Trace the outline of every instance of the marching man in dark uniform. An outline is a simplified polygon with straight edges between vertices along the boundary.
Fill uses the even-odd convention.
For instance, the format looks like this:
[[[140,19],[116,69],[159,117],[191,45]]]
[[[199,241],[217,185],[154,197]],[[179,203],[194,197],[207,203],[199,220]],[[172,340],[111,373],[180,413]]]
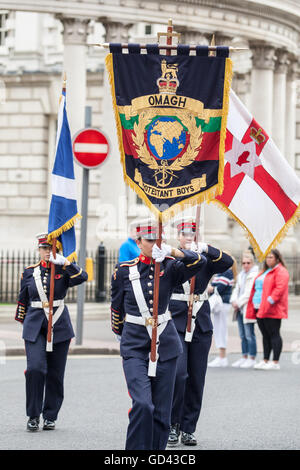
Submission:
[[[200,413],[209,351],[211,346],[213,326],[210,317],[210,310],[206,288],[213,274],[225,271],[233,264],[233,259],[222,251],[202,242],[198,242],[198,248],[195,243],[196,220],[192,218],[186,218],[175,221],[174,225],[177,229],[180,249],[195,249],[207,258],[207,265],[196,274],[191,332],[186,332],[190,291],[190,283],[186,282],[176,288],[172,295],[169,307],[174,323],[179,335],[183,349],[183,353],[178,359],[171,418],[171,425],[168,445],[178,445],[180,435],[182,431],[181,440],[183,444],[192,446],[197,444],[194,433]]]
[[[129,423],[127,433],[126,450],[162,450],[166,448],[169,432],[169,425],[177,358],[182,352],[182,347],[175,327],[168,310],[169,301],[175,286],[180,285],[185,282],[195,274],[204,272],[206,265],[206,258],[195,252],[182,249],[175,249],[163,243],[160,250],[155,242],[158,238],[158,229],[155,223],[146,221],[137,225],[137,243],[141,251],[141,255],[132,261],[117,264],[112,279],[112,288],[111,317],[113,332],[120,337],[120,352],[123,359],[123,367],[129,393],[132,400],[132,407],[129,413]],[[156,372],[156,376],[151,376],[149,369],[149,355],[151,346],[154,283],[154,259],[160,263],[160,275],[157,338],[158,338],[158,358]]]
[[[70,263],[65,257],[57,253],[55,260],[51,252],[52,246],[47,243],[47,234],[41,234],[37,236],[41,261],[35,265],[27,267],[22,275],[20,291],[15,319],[23,324],[23,338],[25,342],[25,346],[27,361],[27,368],[25,373],[26,387],[26,411],[28,418],[27,431],[37,431],[39,427],[40,414],[42,413],[44,421],[43,430],[55,430],[55,422],[64,397],[63,385],[65,368],[70,341],[74,337],[74,333],[68,310],[64,303],[68,288],[82,283],[87,280],[87,274],[74,263]],[[46,347],[49,310],[50,270],[50,262],[55,264],[55,275],[53,313],[53,351],[47,352]]]

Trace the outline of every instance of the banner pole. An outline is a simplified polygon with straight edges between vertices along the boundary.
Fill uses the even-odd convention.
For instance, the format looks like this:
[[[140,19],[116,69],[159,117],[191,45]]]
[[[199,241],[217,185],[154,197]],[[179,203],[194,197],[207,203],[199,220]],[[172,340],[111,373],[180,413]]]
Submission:
[[[188,333],[191,333],[192,315],[193,311],[194,295],[196,276],[192,276],[194,277],[191,279],[190,288],[190,296],[188,309],[187,330]],[[196,237],[195,242],[198,247],[199,237],[200,220],[201,214],[201,204],[197,204],[196,217]]]
[[[48,330],[47,331],[47,351],[52,351],[52,330],[53,308],[54,292],[55,274],[55,264],[51,262],[50,281],[49,306]],[[56,258],[56,241],[55,237],[52,241],[52,253],[54,258]]]
[[[157,359],[156,354],[157,332],[157,322],[158,314],[159,294],[160,272],[160,263],[155,262],[154,279],[154,285],[153,308],[153,323],[152,328],[151,349],[150,358],[151,362],[156,362]],[[159,213],[158,224],[158,237],[157,244],[159,248],[161,248],[162,238],[162,217]],[[172,21],[170,18],[168,22],[167,35],[167,45],[172,45],[172,36],[173,30]],[[171,49],[167,49],[166,54],[167,56],[171,55]]]

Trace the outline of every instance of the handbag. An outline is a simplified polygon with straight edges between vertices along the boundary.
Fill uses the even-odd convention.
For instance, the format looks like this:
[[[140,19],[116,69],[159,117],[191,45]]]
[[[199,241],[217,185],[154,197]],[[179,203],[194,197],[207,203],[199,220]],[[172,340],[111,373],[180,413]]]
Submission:
[[[209,297],[208,301],[210,305],[211,312],[215,314],[219,314],[222,309],[223,303],[223,301],[217,289],[218,288],[215,288],[214,293]]]

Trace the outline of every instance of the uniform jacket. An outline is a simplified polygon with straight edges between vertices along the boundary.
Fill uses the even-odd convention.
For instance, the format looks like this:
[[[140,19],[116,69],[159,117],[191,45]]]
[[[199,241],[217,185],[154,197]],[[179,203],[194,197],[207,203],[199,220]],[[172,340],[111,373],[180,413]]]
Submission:
[[[111,319],[113,332],[121,336],[120,352],[122,357],[138,357],[144,359],[148,359],[151,346],[151,340],[145,326],[124,322],[125,314],[141,316],[137,305],[129,276],[129,265],[137,264],[142,288],[147,305],[151,314],[153,310],[154,274],[154,264],[151,258],[141,255],[131,262],[117,264],[115,271],[112,277]],[[172,258],[166,258],[160,265],[159,305],[158,310],[159,315],[165,313],[169,304],[170,298],[176,286],[179,286],[198,272],[204,272],[206,265],[206,258],[192,251],[182,250],[185,256],[179,260]],[[159,339],[159,345],[158,352],[160,360],[163,361],[176,357],[182,352],[182,347],[173,320],[169,320],[167,325]]]
[[[262,273],[261,271],[256,277],[251,292],[246,313],[246,318],[252,319],[259,318],[272,318],[279,319],[288,318],[288,290],[289,274],[286,268],[280,264],[277,264],[271,271],[267,273],[264,279],[263,286],[261,304],[256,314],[252,300],[255,290],[255,281]],[[267,298],[271,297],[274,303],[272,305]]]
[[[229,303],[232,292],[232,288],[234,284],[233,272],[231,268],[230,268],[226,270],[217,274],[216,275],[211,283],[211,285],[217,289],[222,299],[223,303]]]
[[[21,281],[21,285],[15,319],[23,324],[23,339],[28,341],[35,342],[45,318],[45,313],[43,309],[31,307],[31,301],[40,301],[40,299],[33,276],[34,268],[39,265],[41,272],[42,283],[47,296],[49,299],[50,285],[50,263],[46,263],[42,261],[36,265],[27,267],[22,275]],[[56,265],[55,269],[54,300],[64,299],[67,293],[68,288],[82,283],[87,280],[87,273],[81,269],[74,262],[65,267]],[[64,309],[60,317],[54,325],[53,330],[53,343],[65,341],[74,337],[74,333],[67,306],[64,306]],[[53,317],[55,317],[55,313],[58,307],[54,307],[53,312]]]
[[[203,253],[207,260],[206,267],[196,274],[195,290],[194,291],[195,294],[202,294],[205,290],[212,276],[216,273],[225,271],[234,263],[230,256],[215,248],[209,245],[208,246],[208,253]],[[188,303],[180,300],[170,300],[170,309],[177,331],[181,332],[185,332],[187,324]],[[197,314],[196,321],[202,332],[212,331],[213,327],[210,316],[210,309],[209,302],[205,300]],[[178,286],[174,291],[176,293],[183,293],[184,291],[182,285]]]
[[[255,322],[255,320],[247,319],[246,316],[246,312],[249,299],[254,280],[256,278],[258,271],[258,266],[253,266],[250,271],[246,275],[244,289],[243,293],[241,293],[242,281],[242,277],[243,271],[238,274],[236,283],[231,296],[230,302],[237,302],[240,313],[243,315],[243,323],[250,323]]]

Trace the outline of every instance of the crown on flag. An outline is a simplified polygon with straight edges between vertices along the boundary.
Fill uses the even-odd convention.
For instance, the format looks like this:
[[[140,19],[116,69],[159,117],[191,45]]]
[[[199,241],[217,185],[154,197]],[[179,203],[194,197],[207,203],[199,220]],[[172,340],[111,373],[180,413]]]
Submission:
[[[263,143],[266,139],[265,135],[262,133],[262,129],[261,128],[257,129],[255,127],[251,127],[250,130],[250,137],[258,144],[259,144]]]
[[[177,64],[167,64],[166,60],[164,59],[161,63],[162,75],[159,79],[158,77],[157,84],[159,89],[159,93],[170,94],[176,94],[177,89],[179,85],[179,82],[177,78],[178,66]]]

